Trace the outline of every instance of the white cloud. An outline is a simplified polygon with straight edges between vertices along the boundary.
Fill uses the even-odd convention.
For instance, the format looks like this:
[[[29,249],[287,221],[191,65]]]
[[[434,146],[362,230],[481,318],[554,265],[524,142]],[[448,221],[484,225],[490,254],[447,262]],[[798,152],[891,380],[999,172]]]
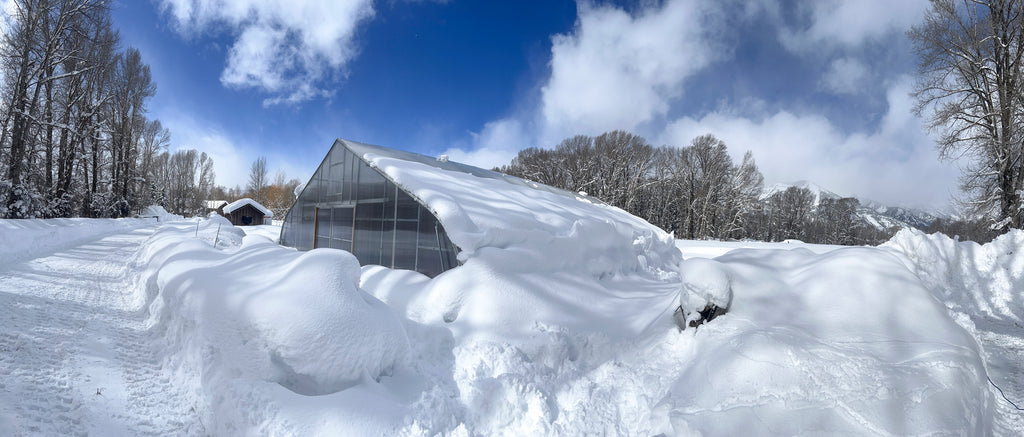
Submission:
[[[857,47],[868,41],[878,40],[894,32],[902,32],[921,21],[929,4],[928,0],[817,0],[801,4],[808,16],[810,23],[809,27],[798,29],[783,26],[780,31],[780,41],[791,51],[801,53],[821,52],[824,46],[837,46]]]
[[[244,189],[248,182],[251,164],[262,154],[267,158],[268,176],[272,181],[278,172],[283,172],[287,179],[296,178],[305,183],[318,164],[321,156],[291,153],[288,149],[278,153],[266,154],[265,149],[253,144],[236,144],[222,129],[202,122],[187,114],[175,113],[165,114],[160,118],[162,124],[172,132],[171,153],[184,149],[195,149],[206,154],[214,160],[215,184],[230,188],[238,186]]]
[[[731,55],[713,29],[728,31],[720,14],[737,6],[731,2],[670,0],[631,14],[615,7],[582,5],[573,32],[552,37],[551,74],[542,84],[539,102],[522,112],[490,122],[473,139],[473,148],[447,150],[452,159],[488,167],[508,163],[518,150],[530,146],[551,146],[573,134],[595,134],[619,128],[646,135],[655,144],[687,145],[695,136],[710,132],[725,140],[737,161],[747,149],[752,151],[768,182],[788,182],[806,179],[843,194],[854,195],[892,204],[946,205],[955,188],[956,166],[938,161],[935,150],[920,121],[911,114],[911,79],[904,77],[877,86],[885,91],[889,109],[879,124],[870,131],[849,133],[812,109],[763,111],[777,106],[742,96],[735,102],[723,101],[715,112],[669,120],[667,115],[687,104],[682,93],[690,77]],[[828,45],[821,50],[824,56],[872,41],[892,38],[895,33],[920,20],[926,2],[882,2],[867,0],[863,2],[807,2],[812,25],[800,31],[780,30],[780,38],[788,36],[791,43]],[[877,79],[861,58],[839,57],[820,80],[820,88],[839,94],[860,93]],[[738,24],[762,15],[777,23],[781,12],[772,2],[745,4]]]
[[[635,130],[640,126],[663,118],[674,102],[680,98],[686,80],[718,59],[725,50],[718,46],[712,34],[714,29],[722,29],[714,23],[721,18],[718,3],[705,1],[669,0],[663,4],[644,7],[632,14],[613,6],[596,6],[586,2],[580,3],[576,25],[570,33],[552,36],[551,74],[542,85],[538,102],[519,114],[487,123],[479,133],[473,135],[471,149],[453,149],[446,152],[454,159],[489,167],[506,164],[524,147],[554,144],[566,137],[577,134],[595,134],[616,129]]]
[[[311,0],[269,1],[245,0],[160,0],[163,8],[174,20],[179,32],[186,35],[223,31],[223,25],[236,39],[230,48],[221,80],[227,86],[258,89],[275,96],[266,100],[264,104],[297,103],[327,93],[319,84],[339,73],[357,52],[354,37],[357,26],[374,15],[372,0],[348,0],[326,1]]]
[[[911,88],[911,80],[904,77],[888,89],[889,109],[876,132],[845,135],[825,118],[817,115],[799,115],[786,111],[779,111],[758,121],[726,112],[710,113],[698,119],[685,117],[670,124],[660,139],[665,143],[684,146],[697,135],[712,133],[725,141],[736,159],[746,150],[752,151],[767,183],[788,182],[805,179],[841,194],[858,196],[892,204],[905,204],[911,199],[923,206],[947,205],[951,193],[955,193],[956,165],[939,162],[931,139],[925,134],[920,121],[909,112],[912,102],[908,94]]]
[[[173,152],[184,149],[195,149],[205,153],[213,159],[216,184],[231,187],[238,185],[244,186],[248,179],[249,166],[254,157],[245,156],[233,142],[222,132],[218,129],[203,125],[189,116],[170,116],[161,119],[162,124],[172,132],[172,144],[169,151]]]
[[[471,151],[461,148],[451,148],[443,152],[452,160],[484,168],[491,168],[508,164],[516,155],[519,150],[530,146],[529,137],[520,122],[514,119],[507,118],[487,123],[480,133],[472,133],[474,147]]]
[[[864,63],[854,58],[846,57],[834,60],[824,74],[819,84],[819,88],[829,91],[836,94],[849,94],[854,95],[863,92],[864,87],[870,77],[870,73]]]
[[[546,139],[552,139],[578,133],[595,133],[616,129],[631,129],[666,114],[672,100],[680,97],[685,80],[717,59],[719,52],[709,35],[715,15],[708,3],[677,0],[667,2],[659,7],[646,8],[633,15],[613,6],[594,6],[584,3],[579,8],[579,16],[573,33],[553,37],[550,80],[542,87],[542,113]]]

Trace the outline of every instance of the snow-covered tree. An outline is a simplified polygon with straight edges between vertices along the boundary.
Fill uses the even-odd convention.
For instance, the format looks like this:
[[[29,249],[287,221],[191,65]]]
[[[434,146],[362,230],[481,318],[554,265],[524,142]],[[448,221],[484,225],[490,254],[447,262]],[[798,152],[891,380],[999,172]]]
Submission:
[[[1021,77],[1024,33],[1024,3],[1019,0],[932,0],[924,21],[908,33],[919,56],[919,74],[915,92],[918,113],[927,115],[932,129],[940,133],[937,146],[943,159],[966,158],[970,162],[962,174],[961,187],[967,197],[962,203],[973,213],[987,216],[996,228],[1003,230],[1024,225],[1024,133],[1020,127],[1024,117],[1024,84]]]

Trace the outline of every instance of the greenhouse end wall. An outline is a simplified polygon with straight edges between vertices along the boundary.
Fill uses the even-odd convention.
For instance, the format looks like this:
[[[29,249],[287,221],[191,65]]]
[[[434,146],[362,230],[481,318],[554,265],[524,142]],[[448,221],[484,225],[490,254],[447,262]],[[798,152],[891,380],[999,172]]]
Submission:
[[[393,268],[414,270],[432,277],[457,265],[456,250],[436,217],[425,207],[379,172],[353,153],[339,140],[333,147],[295,202],[284,220],[281,237],[281,244],[303,250],[318,248],[334,248],[349,251],[359,259],[361,265],[375,264]]]

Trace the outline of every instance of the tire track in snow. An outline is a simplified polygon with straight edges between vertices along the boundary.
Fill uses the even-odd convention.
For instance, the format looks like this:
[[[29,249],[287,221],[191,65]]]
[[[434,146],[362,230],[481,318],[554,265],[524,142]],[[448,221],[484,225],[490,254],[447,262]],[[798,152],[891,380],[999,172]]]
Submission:
[[[101,238],[40,258],[0,268],[0,401],[0,435],[161,435],[202,432],[185,396],[160,365],[145,327],[146,314],[132,261],[135,252],[153,229],[143,229]]]

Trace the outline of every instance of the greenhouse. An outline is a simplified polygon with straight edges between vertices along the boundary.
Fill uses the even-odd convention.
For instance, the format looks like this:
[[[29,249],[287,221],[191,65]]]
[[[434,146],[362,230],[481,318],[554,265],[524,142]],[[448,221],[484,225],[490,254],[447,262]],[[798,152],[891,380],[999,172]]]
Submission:
[[[458,266],[489,269],[506,269],[516,266],[532,271],[539,269],[569,270],[583,268],[600,277],[646,272],[658,275],[673,268],[679,255],[671,236],[648,222],[591,197],[449,160],[447,156],[431,157],[338,138],[284,219],[280,243],[303,250],[333,248],[349,251],[363,264],[411,270],[433,277]]]
[[[455,248],[433,213],[396,184],[385,174],[369,165],[363,158],[366,153],[404,156],[404,152],[338,139],[298,197],[284,220],[281,237],[282,244],[302,250],[317,248],[334,248],[348,251],[355,255],[362,265],[373,264],[394,268],[414,270],[432,277],[457,265]]]

